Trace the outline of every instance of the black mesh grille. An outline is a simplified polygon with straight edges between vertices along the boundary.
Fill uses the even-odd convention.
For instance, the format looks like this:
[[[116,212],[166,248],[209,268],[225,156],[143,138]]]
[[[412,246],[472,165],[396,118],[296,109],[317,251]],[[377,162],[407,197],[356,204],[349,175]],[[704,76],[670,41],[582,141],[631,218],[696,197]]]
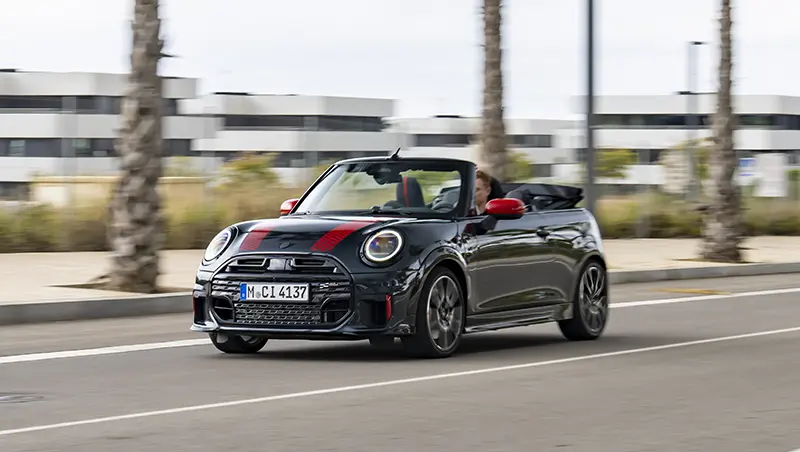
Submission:
[[[334,325],[343,319],[352,308],[352,285],[349,277],[331,260],[316,257],[302,261],[300,259],[258,255],[238,259],[239,265],[226,265],[228,272],[215,275],[211,285],[211,303],[213,312],[223,324],[246,326],[324,328]],[[242,301],[239,298],[241,283],[271,283],[301,282],[309,284],[310,298],[308,302],[288,302]]]

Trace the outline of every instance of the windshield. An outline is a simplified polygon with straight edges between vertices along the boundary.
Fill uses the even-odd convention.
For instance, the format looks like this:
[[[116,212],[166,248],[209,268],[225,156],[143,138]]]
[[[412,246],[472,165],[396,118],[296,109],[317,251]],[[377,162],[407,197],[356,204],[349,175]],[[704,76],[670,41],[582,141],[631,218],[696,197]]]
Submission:
[[[305,214],[314,213],[371,214],[393,214],[437,217],[454,213],[460,199],[462,175],[456,162],[445,162],[380,161],[345,164],[337,167],[322,180],[297,207],[295,213]]]

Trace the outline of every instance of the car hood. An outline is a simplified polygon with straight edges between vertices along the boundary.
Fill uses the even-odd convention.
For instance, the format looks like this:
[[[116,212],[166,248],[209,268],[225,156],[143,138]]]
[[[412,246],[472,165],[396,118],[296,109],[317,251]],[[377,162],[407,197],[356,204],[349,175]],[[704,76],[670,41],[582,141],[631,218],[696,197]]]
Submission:
[[[383,216],[372,217],[368,216],[286,216],[274,219],[250,221],[238,225],[243,237],[237,241],[238,252],[276,251],[291,252],[331,252],[340,247],[351,248],[347,245],[360,244],[364,236],[377,228],[395,223],[409,221],[409,219]]]

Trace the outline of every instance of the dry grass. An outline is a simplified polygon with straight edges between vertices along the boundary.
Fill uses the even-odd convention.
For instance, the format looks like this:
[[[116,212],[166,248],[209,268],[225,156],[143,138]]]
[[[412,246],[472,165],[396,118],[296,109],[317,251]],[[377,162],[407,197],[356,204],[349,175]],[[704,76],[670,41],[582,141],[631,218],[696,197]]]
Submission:
[[[250,183],[234,187],[200,192],[195,195],[169,199],[165,203],[166,249],[195,249],[205,247],[214,234],[227,225],[245,220],[278,216],[280,204],[286,199],[299,196],[303,190]],[[15,212],[0,211],[0,240],[4,245],[0,252],[93,251],[107,250],[106,227],[106,207],[102,202],[92,206],[75,209],[57,209],[47,206],[28,207]],[[701,215],[681,200],[661,194],[651,194],[629,197],[607,197],[600,200],[598,216],[604,235],[608,238],[653,237],[697,237],[702,231]],[[745,204],[746,231],[748,235],[800,235],[800,202],[783,200],[761,200],[749,199]]]

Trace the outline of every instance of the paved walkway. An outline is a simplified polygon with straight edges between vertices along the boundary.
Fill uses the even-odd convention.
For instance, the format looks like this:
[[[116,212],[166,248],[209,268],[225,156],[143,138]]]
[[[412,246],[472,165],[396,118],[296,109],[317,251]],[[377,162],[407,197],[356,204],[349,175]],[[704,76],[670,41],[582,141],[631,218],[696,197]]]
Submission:
[[[69,301],[77,299],[98,299],[139,295],[89,289],[63,288],[58,285],[82,284],[106,272],[109,254],[101,252],[82,253],[42,253],[0,254],[0,304],[39,301]],[[619,271],[711,266],[716,264],[692,260],[696,259],[699,243],[698,239],[634,239],[630,240],[607,240],[605,244],[610,269]],[[745,253],[746,260],[753,263],[776,263],[800,261],[796,254],[800,247],[800,237],[754,237],[746,240],[743,245],[749,249]],[[196,269],[202,255],[203,250],[171,250],[163,252],[161,285],[165,287],[183,288],[189,291],[193,284]]]

